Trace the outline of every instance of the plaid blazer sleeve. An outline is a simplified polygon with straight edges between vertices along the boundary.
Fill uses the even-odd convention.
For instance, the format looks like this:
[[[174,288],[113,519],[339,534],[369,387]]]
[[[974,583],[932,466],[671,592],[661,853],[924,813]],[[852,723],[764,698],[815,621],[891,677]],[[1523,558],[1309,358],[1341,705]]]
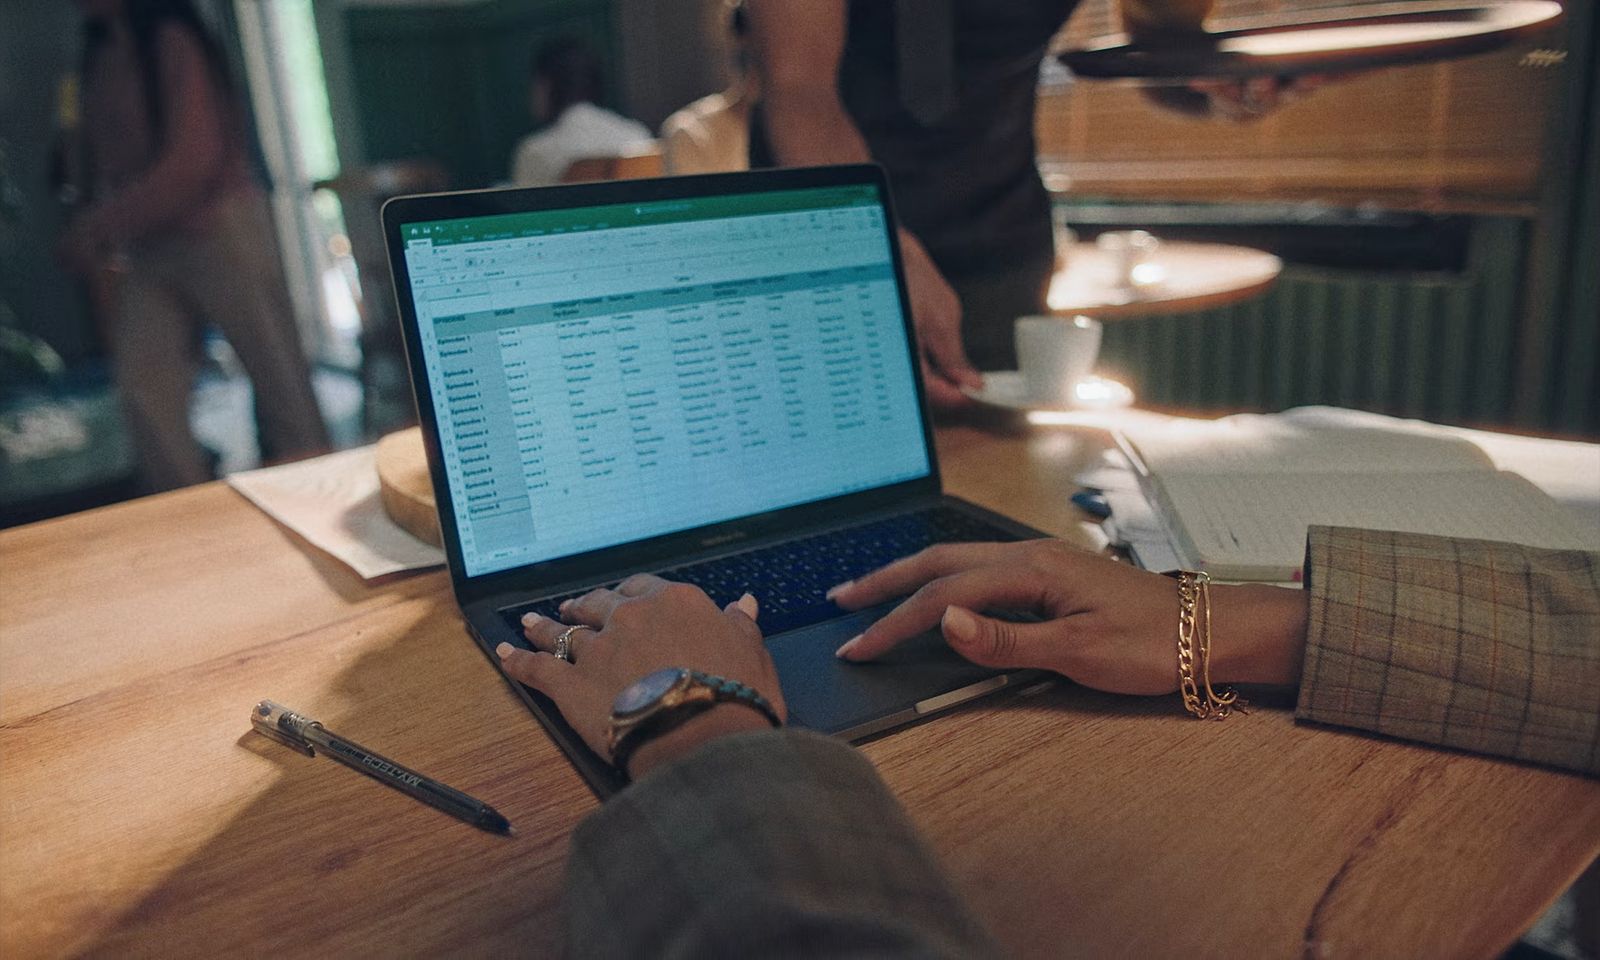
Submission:
[[[569,953],[584,957],[856,956],[981,957],[997,955],[998,949],[951,889],[935,859],[869,762],[853,749],[829,737],[779,729],[724,738],[657,770],[617,795],[582,823],[574,835],[567,873]]]
[[[1296,715],[1300,719],[1361,728],[1402,738],[1545,764],[1600,776],[1600,553],[1539,549],[1495,542],[1314,526],[1309,532],[1306,574],[1309,603],[1307,646]]]

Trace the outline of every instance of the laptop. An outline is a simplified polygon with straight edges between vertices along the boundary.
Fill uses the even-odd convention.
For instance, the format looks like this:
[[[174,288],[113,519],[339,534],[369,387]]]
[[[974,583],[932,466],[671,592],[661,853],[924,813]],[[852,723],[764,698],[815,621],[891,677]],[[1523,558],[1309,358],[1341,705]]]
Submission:
[[[493,663],[500,641],[527,647],[519,619],[530,609],[555,617],[559,601],[643,571],[700,585],[721,606],[748,590],[761,601],[761,626],[794,724],[858,742],[1026,679],[967,663],[931,631],[872,664],[843,664],[833,651],[893,605],[849,614],[824,599],[825,589],[936,542],[1039,538],[1037,530],[943,493],[925,403],[887,181],[877,166],[860,165],[401,197],[385,204],[383,220],[413,384],[454,592],[473,636]],[[515,689],[596,793],[606,797],[626,779],[585,746],[546,697],[513,681]]]

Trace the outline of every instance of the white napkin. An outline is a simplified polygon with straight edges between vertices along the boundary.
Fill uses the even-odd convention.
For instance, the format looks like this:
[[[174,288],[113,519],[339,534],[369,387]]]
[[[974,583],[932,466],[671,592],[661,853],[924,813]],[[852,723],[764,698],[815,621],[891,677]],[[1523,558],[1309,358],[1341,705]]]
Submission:
[[[373,444],[298,462],[232,474],[225,481],[271,517],[341,561],[366,580],[401,571],[441,566],[446,561],[442,550],[416,538],[391,521],[382,505]]]

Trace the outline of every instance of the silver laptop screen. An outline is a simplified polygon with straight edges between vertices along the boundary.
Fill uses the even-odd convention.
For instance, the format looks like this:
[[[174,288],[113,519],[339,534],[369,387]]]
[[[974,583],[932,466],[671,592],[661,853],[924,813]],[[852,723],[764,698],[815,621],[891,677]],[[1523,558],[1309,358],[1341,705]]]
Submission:
[[[930,473],[884,214],[876,187],[852,185],[406,223],[400,229],[466,573],[476,576],[921,477]]]

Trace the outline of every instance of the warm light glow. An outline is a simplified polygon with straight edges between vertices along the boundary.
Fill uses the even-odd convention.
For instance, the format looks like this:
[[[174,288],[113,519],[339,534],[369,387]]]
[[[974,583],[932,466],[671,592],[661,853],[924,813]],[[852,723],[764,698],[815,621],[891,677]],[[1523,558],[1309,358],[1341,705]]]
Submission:
[[[1081,422],[1085,414],[1095,411],[1118,409],[1130,406],[1134,400],[1134,394],[1130,388],[1116,380],[1098,376],[1091,376],[1080,382],[1074,389],[1075,401],[1071,409],[1035,410],[1028,412],[1027,419],[1031,425],[1071,425]]]
[[[1059,411],[1031,411],[1026,416],[1027,421],[1032,425],[1041,426],[1068,426],[1076,424],[1081,420],[1083,415],[1073,411],[1061,410]]]
[[[1163,283],[1166,279],[1167,271],[1164,265],[1154,262],[1143,262],[1133,266],[1129,272],[1129,279],[1135,287],[1146,287],[1153,286]]]
[[[1091,379],[1078,383],[1075,388],[1075,395],[1079,403],[1088,404],[1097,404],[1107,402],[1112,396],[1111,386],[1105,381]]]
[[[1328,27],[1271,33],[1257,33],[1224,40],[1217,45],[1219,52],[1264,57],[1319,53],[1331,48],[1356,49],[1426,42],[1485,33],[1483,24],[1469,21],[1453,24],[1426,22]]]
[[[1068,278],[1067,271],[1063,270],[1058,272],[1052,277],[1046,299],[1049,309],[1054,312],[1059,312],[1068,306]]]

